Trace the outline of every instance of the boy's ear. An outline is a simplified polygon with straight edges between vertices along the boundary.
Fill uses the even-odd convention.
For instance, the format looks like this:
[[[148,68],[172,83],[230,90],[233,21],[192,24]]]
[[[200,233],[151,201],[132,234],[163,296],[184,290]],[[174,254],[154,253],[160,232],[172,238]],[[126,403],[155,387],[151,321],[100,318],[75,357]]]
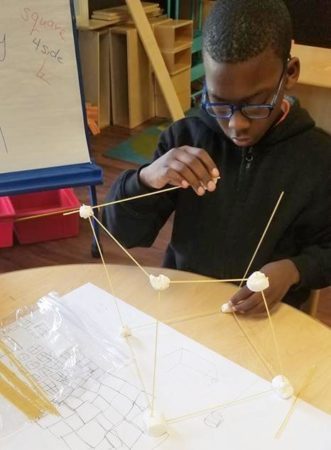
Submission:
[[[287,74],[286,78],[285,89],[288,90],[292,89],[298,80],[300,73],[300,62],[298,58],[296,57],[292,57],[289,61],[287,65]]]

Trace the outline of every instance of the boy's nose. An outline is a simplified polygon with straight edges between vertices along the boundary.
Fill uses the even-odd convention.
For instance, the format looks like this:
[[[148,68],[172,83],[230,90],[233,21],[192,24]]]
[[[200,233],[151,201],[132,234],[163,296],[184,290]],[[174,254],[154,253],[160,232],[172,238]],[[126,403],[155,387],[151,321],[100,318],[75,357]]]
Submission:
[[[239,136],[242,131],[246,131],[250,126],[250,119],[246,118],[240,111],[235,111],[234,113],[229,120],[228,125],[229,130],[233,130],[235,135]]]

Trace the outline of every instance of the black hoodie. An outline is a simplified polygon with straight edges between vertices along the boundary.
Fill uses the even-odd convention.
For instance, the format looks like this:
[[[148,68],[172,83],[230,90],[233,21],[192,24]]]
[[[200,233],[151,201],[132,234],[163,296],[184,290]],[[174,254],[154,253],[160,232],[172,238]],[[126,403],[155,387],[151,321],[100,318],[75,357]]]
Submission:
[[[206,149],[222,174],[215,191],[199,198],[192,189],[179,189],[169,193],[152,196],[108,207],[105,212],[106,225],[126,248],[138,246],[146,247],[151,246],[161,228],[171,213],[175,211],[172,238],[166,252],[164,266],[197,273],[217,278],[241,278],[244,273],[282,191],[285,193],[272,223],[254,260],[250,273],[273,261],[288,258],[294,262],[300,273],[300,284],[287,295],[286,300],[293,305],[298,305],[306,298],[310,289],[325,287],[331,283],[331,137],[316,127],[308,113],[295,103],[284,121],[269,130],[253,148],[238,148],[224,134],[215,120],[202,110],[197,116],[186,118],[175,123],[161,135],[154,159],[159,157],[172,148],[186,145]],[[139,171],[127,170],[113,185],[108,196],[108,201],[129,197],[151,191],[139,182]]]

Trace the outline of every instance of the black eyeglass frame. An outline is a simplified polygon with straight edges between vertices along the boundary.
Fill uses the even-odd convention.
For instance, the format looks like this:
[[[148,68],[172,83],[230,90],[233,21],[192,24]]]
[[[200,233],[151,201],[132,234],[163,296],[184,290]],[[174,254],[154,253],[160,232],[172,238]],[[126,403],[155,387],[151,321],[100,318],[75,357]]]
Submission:
[[[240,111],[243,116],[251,120],[259,120],[268,118],[275,107],[279,97],[287,69],[287,63],[286,63],[283,70],[275,93],[270,103],[260,104],[248,104],[244,103],[240,104],[232,104],[224,102],[210,102],[208,98],[208,93],[206,83],[204,80],[201,105],[204,110],[211,116],[218,119],[222,119],[229,120],[233,115],[236,111]],[[258,117],[253,117],[246,113],[251,109],[260,109],[266,111],[266,115]],[[230,108],[228,114],[223,114],[221,115],[213,112],[213,108],[218,106],[222,106]]]

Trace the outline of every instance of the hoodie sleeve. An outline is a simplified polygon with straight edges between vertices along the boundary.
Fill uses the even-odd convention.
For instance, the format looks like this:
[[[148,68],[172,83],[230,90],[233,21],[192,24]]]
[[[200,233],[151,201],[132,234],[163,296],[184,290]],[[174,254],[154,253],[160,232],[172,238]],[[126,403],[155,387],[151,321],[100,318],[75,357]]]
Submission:
[[[130,248],[138,246],[143,247],[148,247],[152,245],[160,230],[167,220],[175,208],[176,195],[176,191],[168,193],[154,195],[109,206],[105,208],[103,216],[104,223],[111,232],[125,247]],[[154,190],[147,187],[142,184],[139,179],[139,172],[145,165],[136,170],[128,170],[122,173],[118,179],[113,183],[105,201],[110,202],[144,194],[153,192]],[[162,133],[156,150],[154,154],[153,161],[161,156],[175,146],[171,127]]]
[[[306,287],[310,289],[318,289],[331,285],[331,182],[330,169],[328,177],[322,178],[309,206],[305,212],[302,222],[306,224],[300,235],[300,240],[299,244],[302,249],[299,254],[291,259],[295,264],[299,271],[300,275],[300,283],[298,287]]]

